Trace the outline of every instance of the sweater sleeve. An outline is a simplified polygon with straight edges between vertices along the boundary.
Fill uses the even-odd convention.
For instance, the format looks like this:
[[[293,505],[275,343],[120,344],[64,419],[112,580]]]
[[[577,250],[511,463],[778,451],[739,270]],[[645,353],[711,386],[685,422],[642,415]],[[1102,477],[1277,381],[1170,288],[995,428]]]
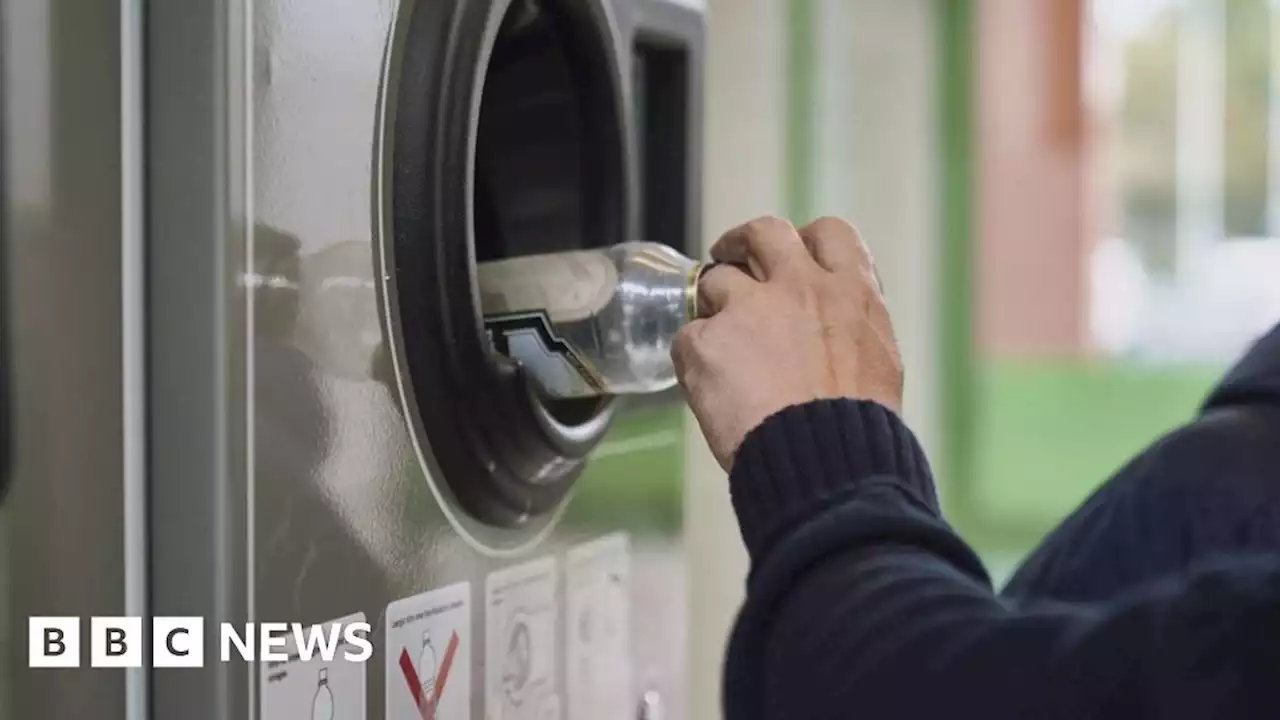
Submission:
[[[1200,569],[1186,578],[1153,584],[1128,596],[1091,604],[1019,604],[997,597],[977,557],[940,518],[927,465],[909,430],[889,411],[871,403],[836,399],[790,408],[769,419],[745,440],[731,476],[731,490],[753,564],[745,602],[731,638],[725,670],[724,705],[729,720],[872,717],[879,718],[983,717],[1006,718],[1280,717],[1280,689],[1274,681],[1280,657],[1280,565],[1271,556]]]

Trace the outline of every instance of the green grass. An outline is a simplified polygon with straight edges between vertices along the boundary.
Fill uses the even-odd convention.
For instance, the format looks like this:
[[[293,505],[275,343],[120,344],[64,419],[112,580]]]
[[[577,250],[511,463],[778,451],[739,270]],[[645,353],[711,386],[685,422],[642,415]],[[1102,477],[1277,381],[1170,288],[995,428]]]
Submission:
[[[974,441],[972,469],[958,480],[969,483],[970,501],[956,523],[980,546],[1009,546],[992,527],[1016,527],[1022,531],[1014,543],[1023,545],[1052,527],[1104,480],[1158,436],[1189,419],[1222,372],[1217,367],[1148,367],[1125,363],[1055,362],[1005,362],[985,362],[979,371],[975,388],[971,435]]]

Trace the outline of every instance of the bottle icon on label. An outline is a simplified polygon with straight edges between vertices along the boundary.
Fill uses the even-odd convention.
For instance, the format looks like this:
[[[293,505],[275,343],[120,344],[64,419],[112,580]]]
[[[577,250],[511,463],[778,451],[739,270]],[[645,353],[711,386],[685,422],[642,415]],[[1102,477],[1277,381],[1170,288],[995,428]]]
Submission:
[[[313,701],[311,720],[334,720],[334,698],[328,684],[327,673],[327,668],[321,668],[319,672],[318,686]]]
[[[418,677],[422,685],[422,697],[424,702],[434,702],[437,667],[437,655],[432,643],[429,631],[424,631],[421,648],[417,664]]]

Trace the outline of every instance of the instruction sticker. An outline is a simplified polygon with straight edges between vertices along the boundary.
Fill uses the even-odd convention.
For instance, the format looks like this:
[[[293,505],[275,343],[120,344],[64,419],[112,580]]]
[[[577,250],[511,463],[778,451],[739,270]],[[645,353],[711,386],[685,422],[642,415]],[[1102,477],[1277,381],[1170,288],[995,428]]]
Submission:
[[[613,534],[571,549],[566,556],[566,659],[568,720],[590,720],[628,717],[631,710],[630,623],[630,563],[629,540],[626,534]]]
[[[263,720],[365,720],[367,704],[365,663],[346,659],[346,654],[360,654],[362,649],[348,643],[341,630],[350,624],[366,622],[364,613],[358,614],[312,626],[304,635],[306,646],[299,649],[296,635],[289,635],[283,650],[290,657],[286,661],[258,662],[260,690],[259,717]]]
[[[492,573],[486,580],[486,716],[488,720],[561,720],[560,701],[557,691],[557,583],[555,559],[549,557]]]
[[[466,720],[470,718],[471,656],[471,592],[469,583],[461,583],[393,602],[387,607],[385,692],[386,720],[421,720],[428,718],[443,720]]]

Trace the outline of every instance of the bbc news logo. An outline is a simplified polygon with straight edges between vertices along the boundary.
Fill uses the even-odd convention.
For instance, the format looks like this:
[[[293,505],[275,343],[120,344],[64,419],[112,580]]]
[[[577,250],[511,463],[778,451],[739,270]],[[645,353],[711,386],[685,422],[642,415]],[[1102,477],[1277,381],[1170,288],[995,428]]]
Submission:
[[[365,662],[372,656],[371,629],[367,621],[346,624],[329,623],[307,627],[297,623],[248,623],[242,626],[218,623],[218,658],[223,664],[238,659],[243,661],[286,662],[296,658],[305,662],[317,658],[329,663],[339,656],[347,662]],[[195,668],[205,666],[205,619],[197,617],[154,617],[150,624],[150,666],[158,668]],[[91,617],[89,625],[88,643],[90,667],[143,667],[146,642],[142,617]],[[82,661],[82,619],[77,617],[29,617],[29,668],[79,668]]]

